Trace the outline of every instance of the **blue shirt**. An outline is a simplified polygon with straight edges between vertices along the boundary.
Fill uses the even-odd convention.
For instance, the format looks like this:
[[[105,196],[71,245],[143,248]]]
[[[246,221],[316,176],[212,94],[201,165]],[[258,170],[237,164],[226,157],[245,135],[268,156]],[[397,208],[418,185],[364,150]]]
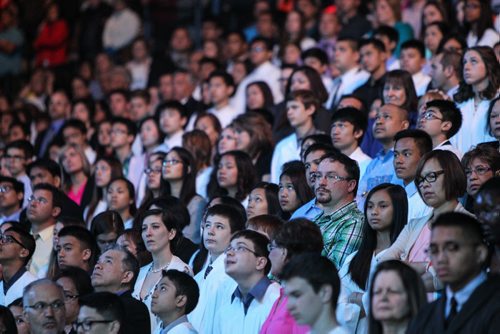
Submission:
[[[387,153],[383,150],[380,151],[370,163],[367,167],[364,175],[359,184],[356,199],[359,209],[363,212],[366,196],[371,189],[380,184],[385,183],[390,183],[403,186],[403,180],[398,179],[393,166],[394,152],[392,148]]]
[[[321,207],[316,206],[316,198],[313,198],[313,199],[297,209],[292,215],[290,219],[301,218],[306,218],[310,220],[313,220],[318,216],[323,213],[323,209],[319,208]]]
[[[249,292],[246,297],[243,296],[238,286],[231,296],[231,304],[236,297],[240,299],[244,307],[244,312],[246,316],[248,309],[250,305],[254,299],[261,300],[264,296],[268,287],[272,283],[267,276],[263,276],[258,282]]]

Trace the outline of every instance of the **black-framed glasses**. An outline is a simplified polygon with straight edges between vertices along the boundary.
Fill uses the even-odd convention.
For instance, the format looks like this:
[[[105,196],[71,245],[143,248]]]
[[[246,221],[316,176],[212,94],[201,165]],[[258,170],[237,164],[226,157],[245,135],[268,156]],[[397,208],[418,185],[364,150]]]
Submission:
[[[0,242],[3,244],[10,244],[15,243],[19,245],[24,248],[26,248],[21,242],[12,236],[10,235],[0,234]]]
[[[419,118],[421,119],[430,120],[443,120],[443,118],[441,118],[435,115],[433,112],[429,111],[426,111],[422,113]]]
[[[444,174],[444,170],[440,170],[438,171],[430,172],[425,175],[421,177],[416,177],[416,183],[419,187],[423,185],[424,180],[428,182],[430,185],[430,183],[434,183],[440,175]]]
[[[245,252],[249,252],[253,254],[257,257],[258,257],[262,256],[260,255],[254,251],[247,247],[242,245],[239,245],[234,247],[232,246],[228,246],[224,251],[225,255],[226,254],[229,252],[240,253]]]
[[[96,324],[104,324],[112,322],[116,320],[87,320],[80,322],[76,322],[76,330],[78,330],[81,326],[84,331],[89,331],[91,330],[93,325]]]
[[[475,175],[480,175],[480,176],[484,175],[488,172],[492,170],[492,168],[490,167],[482,166],[478,166],[474,168],[466,168],[465,171],[466,176],[469,177],[471,176],[473,172],[477,174]]]
[[[28,201],[29,203],[36,202],[40,204],[48,204],[48,200],[42,197],[38,197],[38,198],[33,195],[31,195],[28,199]]]
[[[23,307],[28,308],[29,308],[39,312],[43,311],[49,307],[53,310],[58,311],[62,310],[65,306],[64,302],[60,300],[57,300],[51,303],[39,302],[33,305],[27,305]]]

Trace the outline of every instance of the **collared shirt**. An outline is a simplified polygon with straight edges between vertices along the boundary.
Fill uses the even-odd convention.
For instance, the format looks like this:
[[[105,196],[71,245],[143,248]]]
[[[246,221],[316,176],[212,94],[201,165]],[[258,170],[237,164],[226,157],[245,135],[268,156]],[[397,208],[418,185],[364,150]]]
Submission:
[[[40,231],[38,234],[33,234],[36,242],[36,247],[29,268],[29,270],[33,275],[38,276],[41,269],[48,264],[53,245],[53,233],[55,225],[52,225]]]
[[[247,312],[250,305],[254,299],[261,300],[264,296],[270,284],[272,283],[267,276],[263,276],[258,282],[248,293],[246,296],[243,296],[238,286],[231,296],[231,304],[236,297],[240,299],[243,305],[245,316]]]
[[[19,210],[8,216],[0,215],[0,224],[3,224],[4,222],[11,221],[19,221],[19,217],[22,210],[22,208],[19,209]]]
[[[459,312],[470,297],[476,288],[483,283],[487,279],[487,275],[485,272],[481,272],[481,273],[468,283],[465,287],[458,291],[453,293],[448,285],[446,288],[446,299],[445,314],[447,318],[450,313],[451,309],[451,300],[453,296],[457,303],[457,312]]]
[[[297,209],[292,215],[290,219],[301,218],[306,218],[310,220],[313,220],[318,216],[323,213],[323,209],[316,205],[316,198],[313,198],[313,199]]]
[[[417,187],[413,181],[404,187],[407,196],[408,204],[408,222],[412,219],[420,218],[428,215],[432,212],[432,208],[426,205],[422,198],[418,192]]]
[[[360,179],[362,178],[369,164],[372,160],[373,159],[362,151],[361,147],[358,146],[350,155],[349,157],[357,162],[360,170]]]
[[[391,183],[399,185],[403,185],[402,180],[398,179],[395,172],[393,164],[394,156],[394,152],[392,148],[386,152],[382,149],[370,163],[367,167],[363,178],[360,180],[356,200],[359,209],[362,210],[365,202],[366,196],[371,189],[382,183]]]
[[[461,160],[463,155],[458,149],[453,146],[449,140],[447,140],[434,147],[433,150],[444,150],[449,151],[453,153],[457,156],[459,160]]]
[[[323,214],[317,217],[314,221],[320,228],[323,236],[324,246],[323,255],[327,256],[339,269],[342,266],[347,256],[357,250],[361,241],[362,226],[364,221],[364,215],[357,207],[354,201],[330,214]]]
[[[229,104],[219,109],[213,108],[208,109],[208,113],[212,114],[217,117],[221,124],[222,128],[226,127],[227,126],[231,123],[233,119],[237,117],[239,114],[235,108]]]
[[[364,84],[369,78],[370,74],[366,71],[357,66],[342,74],[335,80],[339,79],[339,87],[332,87],[336,89],[329,90],[330,95],[329,99],[327,103],[328,109],[330,109],[338,104],[340,98],[344,95],[352,94],[354,90]]]
[[[431,80],[431,77],[425,74],[421,71],[420,71],[413,75],[412,76],[412,77],[415,87],[416,92],[419,97],[425,94],[427,88]]]
[[[8,290],[12,287],[17,280],[22,277],[22,276],[26,271],[26,269],[24,265],[11,277],[11,279],[7,282],[4,278],[3,283],[3,291],[4,295],[7,295]]]
[[[176,326],[182,323],[187,322],[188,322],[187,316],[185,315],[183,315],[172,322],[170,323],[166,326],[162,328],[161,333],[167,333]]]

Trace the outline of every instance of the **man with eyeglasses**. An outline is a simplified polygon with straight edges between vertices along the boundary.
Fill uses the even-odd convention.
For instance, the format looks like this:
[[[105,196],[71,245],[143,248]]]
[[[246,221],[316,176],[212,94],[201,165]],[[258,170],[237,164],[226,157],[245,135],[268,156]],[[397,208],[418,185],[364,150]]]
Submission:
[[[78,333],[99,334],[116,334],[121,333],[120,329],[124,326],[123,322],[125,318],[125,308],[120,298],[116,294],[109,292],[94,292],[96,293],[89,294],[79,299],[80,309],[76,325]],[[136,328],[135,333],[145,334],[149,334]]]
[[[35,251],[35,240],[31,234],[17,226],[12,226],[0,235],[0,261],[2,277],[0,284],[0,305],[8,305],[18,298],[22,297],[24,287],[37,278],[26,270],[26,266]]]
[[[354,200],[358,184],[360,171],[357,162],[353,160],[341,153],[330,153],[322,157],[315,175],[315,192],[317,201],[322,205],[323,212],[313,220],[319,227],[322,233],[324,242],[324,248],[323,255],[327,257],[339,268],[342,266],[346,258],[352,253],[357,250],[361,241],[361,231],[364,220],[363,213],[357,208],[357,204]]]
[[[219,309],[215,316],[213,333],[227,334],[242,333],[258,333],[280,293],[280,288],[279,284],[271,282],[267,276],[270,270],[269,252],[267,248],[269,241],[263,234],[250,230],[244,230],[236,233],[232,236],[230,246],[226,249],[225,270],[227,274],[235,280],[238,285],[235,290],[230,290],[220,286],[217,298],[221,301]]]
[[[408,333],[500,333],[500,276],[488,275],[484,269],[488,256],[488,248],[484,240],[480,223],[471,216],[455,212],[449,212],[441,215],[435,220],[431,227],[431,237],[428,252],[439,279],[445,286],[443,293],[439,299],[423,308],[409,326]]]
[[[432,138],[433,150],[447,150],[453,152],[460,160],[462,157],[462,153],[448,140],[451,138],[458,132],[462,125],[462,114],[453,101],[439,100],[434,100],[426,103],[424,111],[419,115],[418,128],[426,132]]]
[[[64,333],[65,321],[65,308],[63,288],[56,283],[48,279],[41,279],[32,282],[24,288],[23,298],[24,316],[26,320],[30,325],[31,329],[31,334],[59,334]]]
[[[19,221],[24,195],[24,187],[23,183],[19,182],[14,178],[4,176],[0,176],[0,225],[7,221]]]
[[[35,186],[32,196],[29,199],[29,205],[26,212],[28,218],[31,223],[31,231],[36,241],[36,249],[31,262],[29,269],[31,273],[38,277],[45,277],[48,264],[53,245],[53,233],[56,220],[61,211],[63,194],[60,190],[49,184],[43,183]]]
[[[31,183],[26,171],[26,167],[31,161],[33,157],[33,147],[29,141],[23,140],[18,140],[8,144],[5,149],[5,156],[4,154],[6,168],[11,177],[12,177],[23,183],[24,187],[24,193],[25,197],[23,203],[23,207],[26,207],[28,203],[27,199],[28,199],[32,192]]]

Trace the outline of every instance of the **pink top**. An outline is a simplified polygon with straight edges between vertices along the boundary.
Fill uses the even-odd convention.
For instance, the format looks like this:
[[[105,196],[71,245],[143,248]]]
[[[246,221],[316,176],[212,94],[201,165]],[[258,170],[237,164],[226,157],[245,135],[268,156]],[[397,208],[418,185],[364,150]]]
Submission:
[[[76,192],[74,192],[74,187],[72,186],[69,191],[68,190],[67,196],[77,204],[80,205],[86,185],[88,180],[84,182]]]
[[[262,326],[259,334],[273,334],[277,333],[298,334],[307,334],[310,330],[309,326],[304,326],[298,325],[288,311],[286,307],[287,303],[287,298],[284,294],[283,287],[280,290],[280,296],[275,302],[270,312],[268,317]]]
[[[421,231],[418,237],[410,251],[408,257],[408,262],[412,263],[415,262],[429,262],[430,260],[428,255],[426,251],[429,246],[431,235],[431,231],[428,222]]]

